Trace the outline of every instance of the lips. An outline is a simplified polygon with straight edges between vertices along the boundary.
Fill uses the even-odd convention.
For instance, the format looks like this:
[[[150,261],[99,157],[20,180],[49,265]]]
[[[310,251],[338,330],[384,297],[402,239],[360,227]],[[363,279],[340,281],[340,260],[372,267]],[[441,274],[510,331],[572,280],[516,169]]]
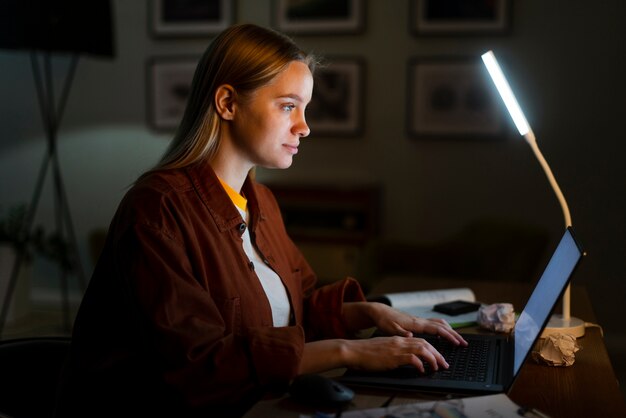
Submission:
[[[299,144],[294,145],[286,144],[283,146],[288,149],[292,154],[297,154],[298,152],[298,146]]]

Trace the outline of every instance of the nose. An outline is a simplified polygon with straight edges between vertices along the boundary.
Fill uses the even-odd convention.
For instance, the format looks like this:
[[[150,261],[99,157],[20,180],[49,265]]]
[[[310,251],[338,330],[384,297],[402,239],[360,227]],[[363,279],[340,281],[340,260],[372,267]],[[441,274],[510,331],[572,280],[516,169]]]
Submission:
[[[293,130],[294,134],[298,135],[300,137],[307,137],[310,133],[310,129],[307,123],[306,122],[304,114],[302,114],[298,119],[294,125]]]

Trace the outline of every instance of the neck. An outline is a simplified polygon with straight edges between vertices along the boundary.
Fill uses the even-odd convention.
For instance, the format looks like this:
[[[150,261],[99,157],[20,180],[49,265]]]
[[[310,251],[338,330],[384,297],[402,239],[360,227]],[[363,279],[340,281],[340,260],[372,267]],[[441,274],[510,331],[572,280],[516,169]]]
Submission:
[[[236,150],[234,145],[230,138],[227,129],[222,132],[222,137],[218,148],[210,163],[216,174],[232,188],[239,193],[250,171],[254,166],[249,160],[242,158],[241,153]]]
[[[238,168],[231,162],[222,161],[218,157],[211,162],[211,165],[217,176],[225,182],[239,194],[251,168],[245,167]]]

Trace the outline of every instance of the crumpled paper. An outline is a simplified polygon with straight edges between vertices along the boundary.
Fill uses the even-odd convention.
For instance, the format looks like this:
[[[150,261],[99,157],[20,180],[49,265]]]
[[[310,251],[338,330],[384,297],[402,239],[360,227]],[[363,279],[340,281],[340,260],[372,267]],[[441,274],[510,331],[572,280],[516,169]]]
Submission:
[[[575,360],[575,354],[580,348],[574,335],[556,333],[548,336],[547,338],[539,340],[532,353],[532,357],[536,362],[550,366],[570,366],[574,364]]]
[[[477,317],[477,321],[480,327],[493,331],[507,333],[511,331],[515,324],[515,312],[512,304],[508,303],[495,303],[497,304],[486,305],[482,305],[479,309]]]

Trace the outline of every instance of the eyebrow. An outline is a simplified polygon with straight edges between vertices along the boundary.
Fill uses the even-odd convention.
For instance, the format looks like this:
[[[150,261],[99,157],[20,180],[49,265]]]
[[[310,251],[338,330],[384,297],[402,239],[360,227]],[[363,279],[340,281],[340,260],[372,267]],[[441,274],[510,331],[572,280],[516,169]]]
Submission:
[[[295,94],[281,94],[276,97],[280,99],[283,98],[288,98],[302,102],[303,100],[299,95]]]
[[[277,99],[290,99],[298,102],[307,105],[309,104],[311,100],[305,101],[300,95],[296,94],[285,94],[277,96]]]

